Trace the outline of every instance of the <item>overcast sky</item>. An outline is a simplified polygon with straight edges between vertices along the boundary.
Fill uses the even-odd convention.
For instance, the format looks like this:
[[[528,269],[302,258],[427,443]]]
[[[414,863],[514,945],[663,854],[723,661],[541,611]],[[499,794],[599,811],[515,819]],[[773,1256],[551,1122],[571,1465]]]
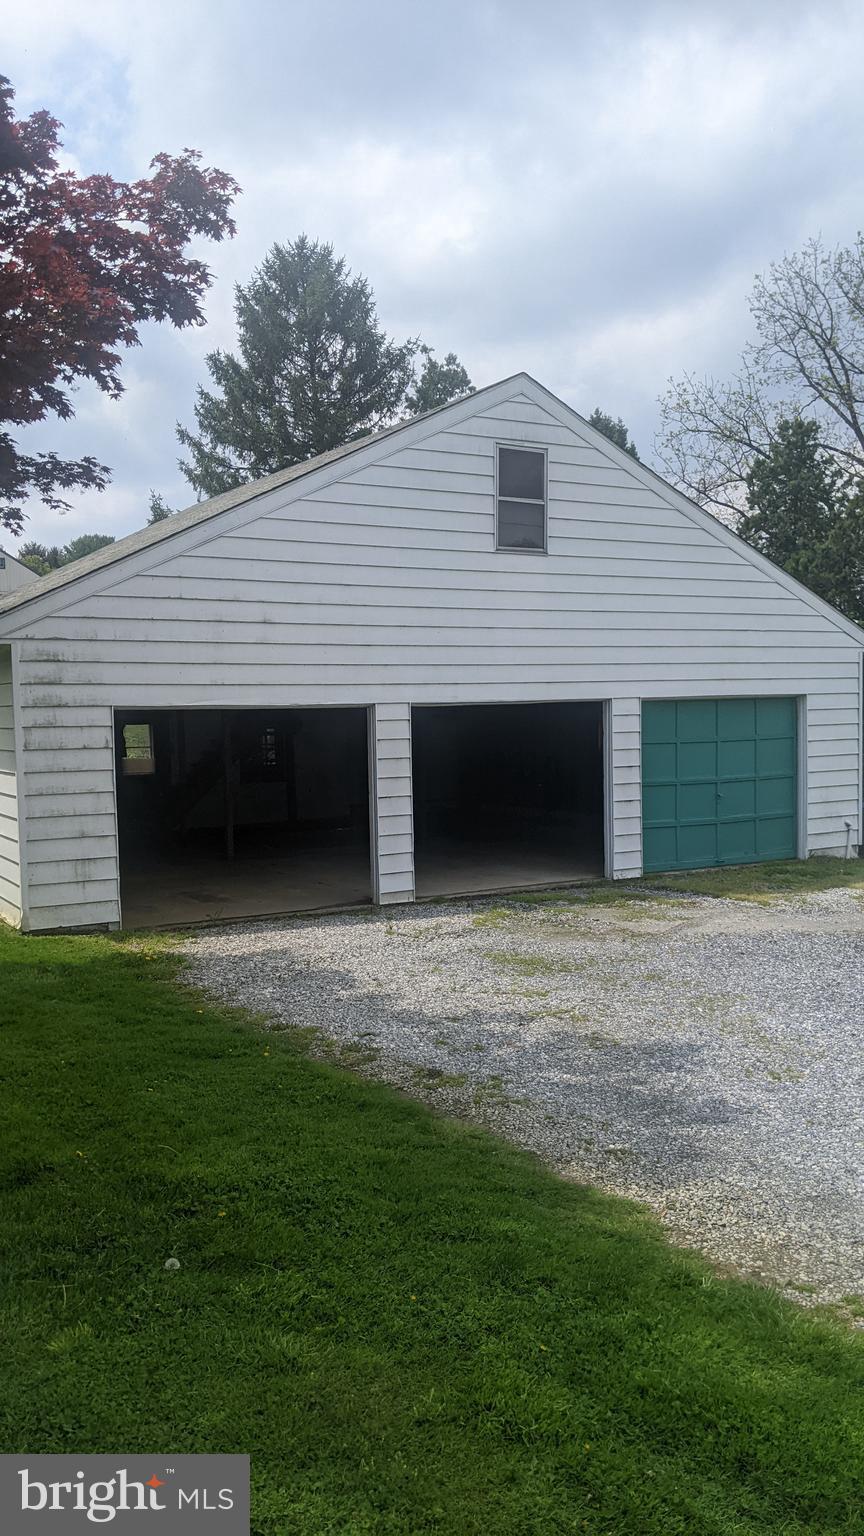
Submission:
[[[71,456],[92,453],[115,470],[110,490],[81,498],[62,519],[33,504],[26,536],[63,544],[82,530],[123,534],[145,523],[150,486],[180,507],[195,499],[177,467],[176,419],[191,423],[194,386],[205,378],[205,351],[233,345],[232,284],[246,279],[271,243],[306,234],[328,240],[373,284],[383,325],[398,339],[416,333],[441,352],[455,349],[479,386],[524,368],[585,415],[597,404],[625,418],[641,452],[650,461],[659,396],[670,374],[730,371],[750,330],[746,299],[754,273],[814,233],[848,243],[862,224],[864,6],[860,4],[620,0],[606,6],[574,0],[396,0],[145,0],[46,0],[29,7],[3,0],[4,69],[16,89],[20,115],[45,106],[64,122],[65,156],[81,171],[140,177],[155,152],[194,147],[241,182],[235,241],[202,249],[215,275],[204,329],[182,332],[150,326],[124,362],[125,395],[119,404],[86,388],[77,394],[74,424],[48,423],[21,440]]]

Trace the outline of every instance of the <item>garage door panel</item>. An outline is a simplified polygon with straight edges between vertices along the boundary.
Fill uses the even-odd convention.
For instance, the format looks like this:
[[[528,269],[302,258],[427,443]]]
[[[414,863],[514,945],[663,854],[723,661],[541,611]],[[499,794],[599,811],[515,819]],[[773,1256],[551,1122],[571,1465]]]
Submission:
[[[676,867],[678,863],[678,853],[677,830],[675,826],[653,827],[645,826],[643,833],[643,862],[646,870],[657,869],[668,869]]]
[[[677,705],[677,738],[679,742],[714,742],[716,738],[716,701],[698,700],[683,701]]]
[[[679,781],[706,780],[715,780],[717,775],[717,754],[715,742],[681,741],[678,746],[677,765],[677,776]]]
[[[678,789],[677,800],[677,819],[680,823],[713,821],[715,818],[716,794],[715,786],[713,782],[704,784],[681,784]]]
[[[794,776],[767,778],[757,780],[756,812],[761,817],[780,815],[791,816],[795,815],[796,786]]]
[[[797,785],[797,707],[795,699],[748,699],[652,701],[643,704],[643,786],[644,866],[646,870],[689,868],[794,857],[797,850],[796,819]]]
[[[754,817],[757,812],[757,804],[756,781],[751,779],[723,782],[716,794],[717,814],[718,822],[744,817]]]
[[[780,698],[778,699],[761,699],[756,701],[757,736],[762,737],[780,736],[793,738],[796,734],[796,705],[794,699]]]
[[[643,748],[650,744],[660,742],[674,742],[676,735],[676,706],[674,702],[665,702],[657,701],[652,706],[650,716],[644,720],[642,742]]]
[[[718,864],[751,862],[757,858],[757,823],[755,818],[718,824]]]
[[[726,699],[718,701],[718,737],[724,744],[736,742],[751,742],[756,733],[755,723],[756,719],[756,701],[752,699]]]
[[[677,802],[676,785],[647,785],[643,796],[643,815],[646,825],[669,822],[674,823],[677,818]]]
[[[750,740],[734,739],[730,741],[720,739],[717,744],[718,760],[718,775],[720,779],[752,778],[756,773],[756,741],[752,736]]]
[[[795,816],[761,819],[757,824],[757,858],[761,860],[790,858],[794,855],[788,850],[795,848],[796,828]]]
[[[646,744],[643,754],[643,766],[649,783],[667,782],[674,783],[676,779],[676,748],[673,742],[668,744]]]
[[[794,774],[796,765],[796,748],[794,738],[787,737],[759,738],[756,744],[756,758],[757,774],[761,776]]]
[[[700,825],[678,825],[678,862],[687,867],[702,867],[717,863],[717,829],[714,822]]]

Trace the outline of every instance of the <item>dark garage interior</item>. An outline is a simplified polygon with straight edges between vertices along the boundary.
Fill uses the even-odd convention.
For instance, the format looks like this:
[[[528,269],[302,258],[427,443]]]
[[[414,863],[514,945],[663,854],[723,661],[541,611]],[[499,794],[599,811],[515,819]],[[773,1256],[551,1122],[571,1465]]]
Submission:
[[[602,704],[598,702],[545,703],[414,707],[412,717],[416,891],[418,897],[502,890],[559,883],[604,873]]]
[[[371,900],[367,717],[363,708],[188,710],[115,710],[115,747],[123,925],[128,928],[217,920],[362,903]]]

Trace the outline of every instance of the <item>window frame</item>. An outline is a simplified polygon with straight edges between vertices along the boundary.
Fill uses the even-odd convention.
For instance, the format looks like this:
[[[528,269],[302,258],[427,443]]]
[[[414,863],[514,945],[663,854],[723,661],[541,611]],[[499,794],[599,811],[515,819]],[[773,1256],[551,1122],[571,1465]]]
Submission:
[[[548,554],[549,501],[548,492],[548,450],[545,445],[523,441],[497,440],[495,444],[494,483],[495,543],[496,552],[535,556]],[[505,500],[521,502],[528,506],[542,506],[543,514],[543,544],[536,548],[507,545],[500,543],[499,525],[500,478],[499,467],[499,455],[502,448],[508,450],[516,450],[541,455],[543,464],[543,503],[535,499],[522,497],[504,497]]]
[[[120,728],[120,738],[123,750],[120,759],[120,774],[125,777],[148,777],[156,774],[156,765],[155,736],[152,719],[134,718],[124,721]],[[129,728],[145,728],[148,733],[148,750],[146,755],[129,756],[125,731]]]

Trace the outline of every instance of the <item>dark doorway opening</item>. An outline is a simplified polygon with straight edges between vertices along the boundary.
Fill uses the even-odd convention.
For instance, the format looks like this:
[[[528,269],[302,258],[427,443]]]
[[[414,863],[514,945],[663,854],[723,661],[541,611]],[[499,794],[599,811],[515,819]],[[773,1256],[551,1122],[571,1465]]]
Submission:
[[[415,707],[411,715],[417,896],[448,895],[554,884],[604,873],[602,703],[553,703]]]
[[[367,713],[363,708],[252,710],[115,710],[115,741],[122,908],[124,928],[206,921],[363,903],[371,899]]]

